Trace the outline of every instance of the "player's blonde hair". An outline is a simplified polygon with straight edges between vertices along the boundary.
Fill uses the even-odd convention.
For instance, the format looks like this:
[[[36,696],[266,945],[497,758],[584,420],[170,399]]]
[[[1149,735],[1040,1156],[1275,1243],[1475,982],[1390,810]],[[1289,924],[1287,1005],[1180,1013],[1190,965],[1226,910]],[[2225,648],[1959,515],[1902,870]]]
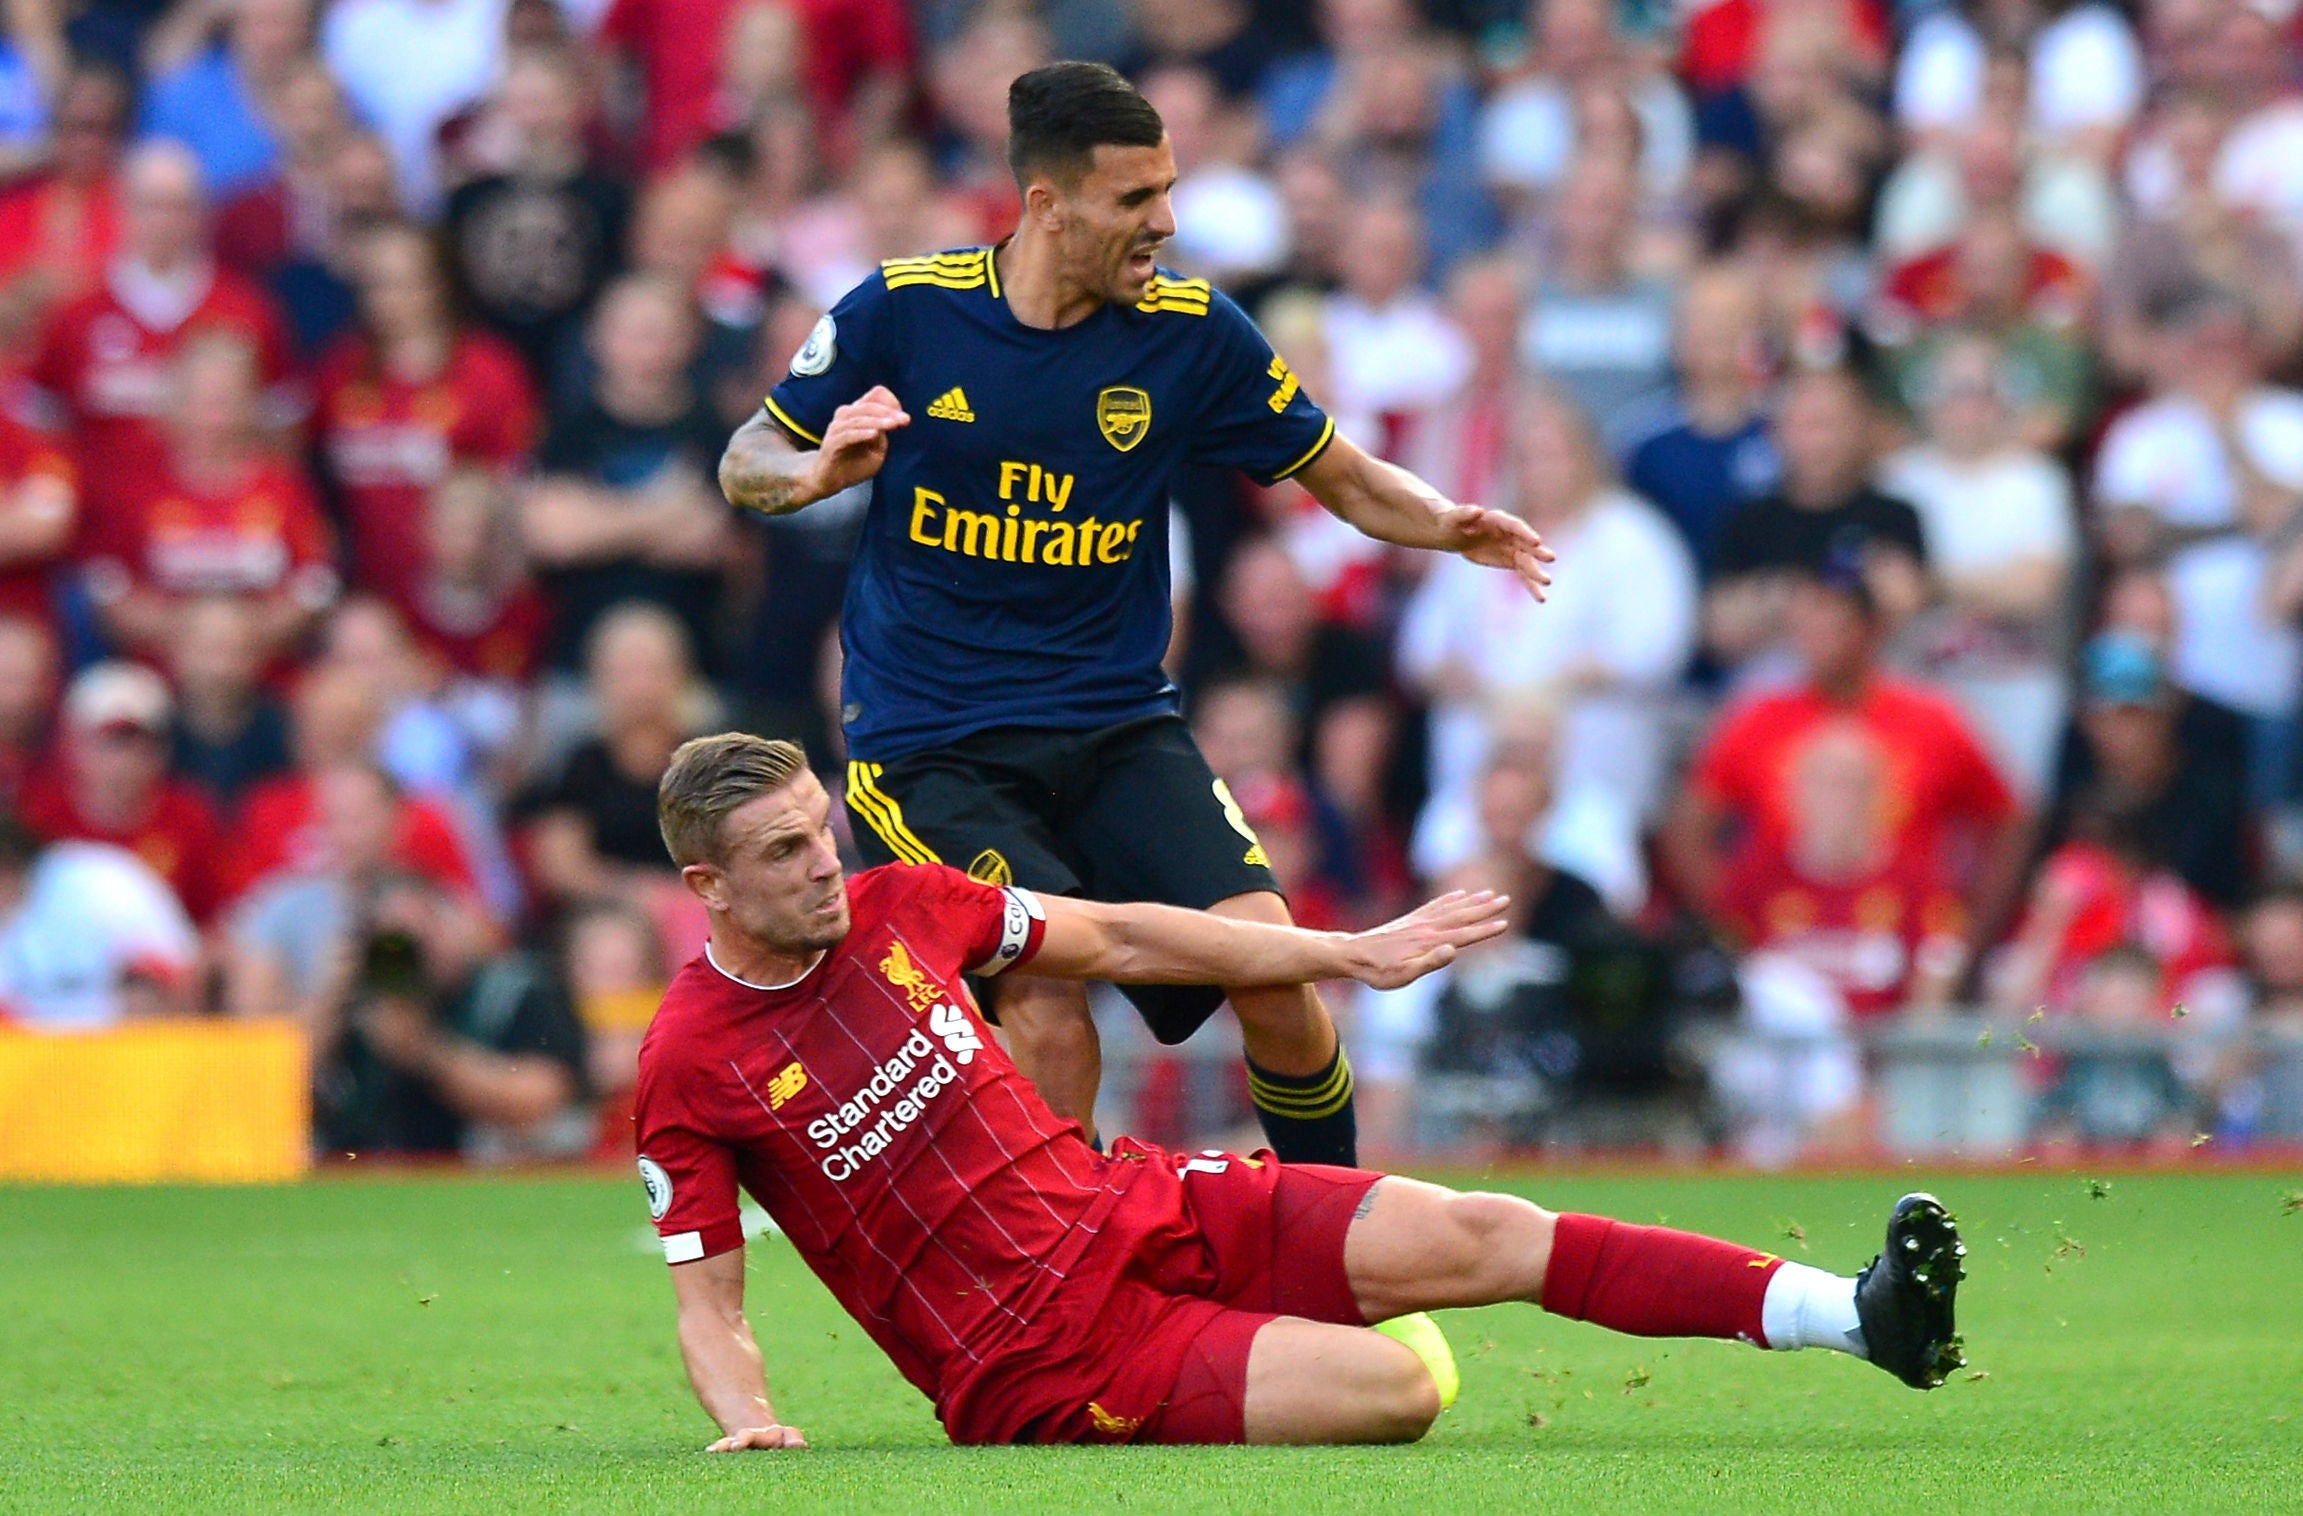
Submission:
[[[806,753],[799,745],[740,732],[730,732],[688,740],[675,751],[658,787],[659,829],[672,860],[681,867],[718,860],[724,818],[744,804],[784,788],[808,768]]]

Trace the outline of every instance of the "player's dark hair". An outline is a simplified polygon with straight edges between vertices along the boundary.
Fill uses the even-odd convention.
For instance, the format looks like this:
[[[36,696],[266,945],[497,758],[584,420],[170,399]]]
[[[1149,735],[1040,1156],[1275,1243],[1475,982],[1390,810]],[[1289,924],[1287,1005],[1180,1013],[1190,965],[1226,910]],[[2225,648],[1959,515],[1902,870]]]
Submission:
[[[727,815],[749,802],[782,789],[808,768],[805,751],[795,744],[734,731],[690,740],[676,750],[658,786],[659,829],[672,860],[681,867],[719,860],[722,825]]]
[[[1091,168],[1097,146],[1155,147],[1165,139],[1164,123],[1145,97],[1120,72],[1102,63],[1061,61],[1028,71],[1015,79],[1009,88],[1009,164],[1021,189],[1034,173],[1047,173],[1066,185],[1075,182]]]

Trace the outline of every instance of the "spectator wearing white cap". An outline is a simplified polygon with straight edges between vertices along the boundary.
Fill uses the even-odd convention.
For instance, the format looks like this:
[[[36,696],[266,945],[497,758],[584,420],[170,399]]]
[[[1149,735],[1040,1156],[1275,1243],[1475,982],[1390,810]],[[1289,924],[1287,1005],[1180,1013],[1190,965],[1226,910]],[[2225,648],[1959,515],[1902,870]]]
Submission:
[[[195,788],[169,774],[172,701],[160,676],[138,663],[107,662],[83,670],[66,691],[57,763],[32,775],[25,788],[20,817],[35,836],[50,842],[73,840],[107,843],[130,851],[162,879],[195,921],[204,921],[217,904],[223,834],[211,809]]]

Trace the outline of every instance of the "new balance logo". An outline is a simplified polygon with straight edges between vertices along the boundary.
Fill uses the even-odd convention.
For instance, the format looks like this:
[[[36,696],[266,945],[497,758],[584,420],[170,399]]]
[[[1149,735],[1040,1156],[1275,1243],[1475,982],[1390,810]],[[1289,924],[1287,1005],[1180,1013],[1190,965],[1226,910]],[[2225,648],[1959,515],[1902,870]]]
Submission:
[[[947,1002],[936,1007],[929,1015],[930,1030],[943,1041],[957,1062],[963,1066],[970,1064],[983,1045],[974,1033],[965,1012],[955,1005]]]
[[[771,1111],[779,1109],[808,1085],[808,1076],[801,1064],[794,1060],[770,1079],[767,1090]]]
[[[956,422],[971,423],[976,419],[965,396],[962,388],[955,386],[931,402],[926,409],[926,413],[930,418]]]

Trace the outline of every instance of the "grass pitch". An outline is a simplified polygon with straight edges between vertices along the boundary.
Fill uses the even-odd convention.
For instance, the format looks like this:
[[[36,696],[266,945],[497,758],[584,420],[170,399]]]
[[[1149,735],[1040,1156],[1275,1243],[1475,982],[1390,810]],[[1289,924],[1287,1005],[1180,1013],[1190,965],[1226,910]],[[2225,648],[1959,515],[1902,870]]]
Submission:
[[[1869,1179],[1556,1177],[1518,1186],[1552,1204],[1714,1232],[1840,1270],[1868,1260],[1894,1195],[1927,1182],[1956,1210],[1972,1248],[1961,1313],[1973,1367],[1930,1396],[1907,1391],[1862,1364],[1816,1352],[1772,1358],[1732,1344],[1634,1341],[1514,1306],[1445,1317],[1464,1369],[1463,1399],[1420,1447],[1389,1450],[951,1450],[927,1410],[778,1240],[754,1240],[750,1305],[781,1413],[810,1433],[814,1452],[710,1459],[697,1451],[712,1433],[687,1393],[672,1335],[670,1297],[636,1183],[594,1179],[329,1181],[273,1190],[0,1190],[0,1510],[789,1511],[993,1512],[1684,1511],[2303,1510],[2303,1174],[2110,1175],[1922,1176],[1905,1171]]]

